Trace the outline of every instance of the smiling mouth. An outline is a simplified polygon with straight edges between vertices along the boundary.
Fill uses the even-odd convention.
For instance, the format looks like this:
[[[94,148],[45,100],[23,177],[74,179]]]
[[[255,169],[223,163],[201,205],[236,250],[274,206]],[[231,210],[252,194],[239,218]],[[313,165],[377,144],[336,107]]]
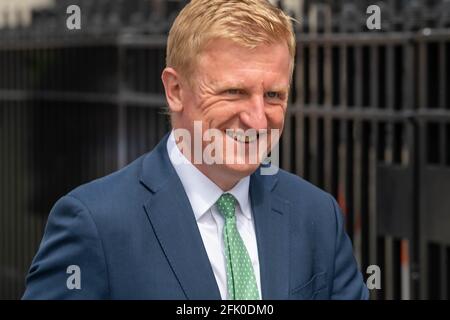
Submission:
[[[242,132],[231,130],[226,130],[226,134],[231,138],[238,142],[243,143],[251,143],[257,141],[257,140],[259,137],[259,133],[255,132],[257,133],[251,135],[247,135]]]

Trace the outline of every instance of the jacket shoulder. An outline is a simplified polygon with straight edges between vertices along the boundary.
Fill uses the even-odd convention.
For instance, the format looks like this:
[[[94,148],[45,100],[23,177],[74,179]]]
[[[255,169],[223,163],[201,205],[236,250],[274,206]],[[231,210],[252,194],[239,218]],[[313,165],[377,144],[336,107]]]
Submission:
[[[145,196],[145,189],[140,183],[139,176],[142,169],[142,164],[145,154],[128,165],[121,169],[103,177],[94,180],[79,186],[67,194],[69,196],[78,200],[94,215],[104,212],[114,212],[127,204],[133,203],[133,199],[139,200]]]
[[[313,202],[324,202],[330,203],[330,200],[334,198],[327,192],[321,189],[308,181],[297,175],[291,173],[284,170],[280,169],[277,175],[278,181],[274,189],[274,190],[278,195],[287,200],[296,202],[301,196],[302,200]]]

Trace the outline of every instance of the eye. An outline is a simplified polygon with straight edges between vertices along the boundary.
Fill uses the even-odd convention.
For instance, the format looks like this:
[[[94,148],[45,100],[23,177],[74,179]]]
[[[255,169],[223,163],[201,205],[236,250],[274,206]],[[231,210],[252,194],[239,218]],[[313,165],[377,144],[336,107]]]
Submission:
[[[270,91],[266,93],[266,96],[271,99],[280,99],[281,101],[282,97],[282,94],[278,92],[272,91]]]

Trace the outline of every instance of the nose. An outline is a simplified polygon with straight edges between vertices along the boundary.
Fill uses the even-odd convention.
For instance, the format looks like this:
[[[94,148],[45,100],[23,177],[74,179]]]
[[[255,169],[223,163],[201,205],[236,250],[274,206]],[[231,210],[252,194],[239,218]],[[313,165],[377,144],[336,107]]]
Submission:
[[[248,105],[245,109],[240,115],[240,119],[244,125],[251,129],[259,130],[260,129],[267,129],[267,120],[265,112],[265,104],[263,96],[255,96],[250,100]]]

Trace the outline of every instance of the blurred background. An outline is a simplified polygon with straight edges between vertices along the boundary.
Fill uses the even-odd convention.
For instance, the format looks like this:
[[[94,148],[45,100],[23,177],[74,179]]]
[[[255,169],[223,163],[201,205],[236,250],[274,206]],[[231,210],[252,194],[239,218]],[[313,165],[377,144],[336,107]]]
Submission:
[[[280,153],[282,167],[307,179],[336,196],[346,216],[346,227],[354,245],[355,254],[365,277],[368,265],[378,265],[381,269],[381,290],[371,290],[372,299],[448,299],[450,294],[450,0],[388,0],[384,1],[320,0],[272,1],[298,20],[296,26],[298,48],[293,87]],[[23,293],[25,276],[40,242],[49,211],[57,199],[78,185],[117,170],[152,148],[169,129],[160,75],[165,63],[165,46],[167,33],[177,13],[187,1],[181,0],[0,0],[0,299],[19,299]],[[81,8],[81,30],[70,30],[66,27],[67,7],[74,4]],[[381,8],[381,30],[367,29],[367,7],[374,4]]]

